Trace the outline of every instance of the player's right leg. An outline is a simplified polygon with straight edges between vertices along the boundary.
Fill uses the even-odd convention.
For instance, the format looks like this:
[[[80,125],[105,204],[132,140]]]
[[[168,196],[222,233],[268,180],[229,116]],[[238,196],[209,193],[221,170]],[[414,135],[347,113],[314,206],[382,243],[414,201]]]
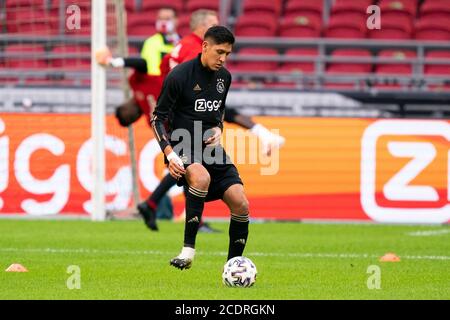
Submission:
[[[158,230],[156,219],[156,212],[157,206],[160,201],[165,194],[176,184],[177,180],[169,174],[167,174],[160,183],[149,198],[145,201],[137,205],[137,207],[140,214],[143,218],[145,223],[151,230],[156,231]]]
[[[181,269],[186,269],[190,268],[195,255],[195,246],[196,238],[204,207],[205,199],[208,191],[211,178],[208,172],[204,166],[198,163],[194,163],[187,167],[185,176],[187,184],[184,188],[187,188],[186,197],[186,213],[184,237],[184,244],[181,253],[175,258],[171,259],[170,264],[175,267]]]

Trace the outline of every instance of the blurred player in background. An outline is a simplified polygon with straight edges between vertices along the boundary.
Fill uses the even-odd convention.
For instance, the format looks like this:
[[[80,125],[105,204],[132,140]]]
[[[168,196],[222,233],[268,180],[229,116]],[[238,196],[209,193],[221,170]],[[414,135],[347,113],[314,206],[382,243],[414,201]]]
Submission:
[[[120,124],[125,127],[130,125],[139,119],[144,114],[149,124],[149,121],[161,89],[163,80],[160,68],[162,58],[172,50],[179,40],[179,36],[176,30],[177,24],[177,16],[175,10],[171,8],[161,8],[157,13],[156,27],[157,33],[145,40],[141,52],[141,58],[125,57],[121,57],[113,58],[109,49],[99,52],[96,57],[99,64],[119,68],[125,67],[134,69],[135,71],[129,78],[129,83],[133,93],[133,97],[120,106],[116,107],[116,116]]]
[[[223,121],[226,108],[226,100],[231,82],[231,75],[224,67],[225,62],[232,49],[235,40],[233,34],[224,26],[214,26],[207,30],[202,43],[202,52],[196,57],[175,67],[166,78],[151,121],[153,130],[168,163],[170,175],[176,179],[179,185],[184,185],[186,197],[186,212],[184,238],[184,244],[180,254],[170,261],[171,266],[181,269],[190,268],[195,255],[195,242],[204,207],[205,201],[223,200],[230,210],[229,244],[228,259],[242,255],[247,241],[249,221],[248,201],[245,195],[242,182],[236,169],[220,143],[223,127]],[[181,130],[188,135],[183,136],[182,149],[177,151],[178,144],[169,133],[176,130]],[[216,102],[213,108],[198,110],[197,99]],[[202,144],[195,143],[197,133],[201,135]],[[200,122],[200,133],[195,127]],[[169,131],[166,130],[166,120],[169,124]]]
[[[162,79],[177,65],[194,58],[202,51],[202,46],[203,38],[207,30],[211,27],[219,24],[217,13],[214,11],[201,9],[196,11],[191,15],[190,26],[192,33],[184,37],[174,48],[171,52],[163,57],[160,68],[162,77],[151,81],[139,83],[137,80],[133,87],[135,98],[137,101],[138,99],[136,92],[146,92],[150,93],[140,99],[146,108],[144,112],[148,119],[154,107],[154,104],[147,109],[148,101],[154,102],[158,97]],[[285,140],[284,138],[271,132],[261,124],[257,124],[249,117],[241,114],[235,109],[231,108],[227,108],[224,121],[236,124],[250,130],[254,134],[259,138],[262,144],[263,153],[270,155],[272,148],[279,148],[284,144]],[[146,224],[151,230],[158,230],[156,222],[156,212],[158,204],[166,193],[176,184],[176,180],[168,173],[147,200],[141,203],[137,207],[139,212],[143,217]],[[133,67],[138,71],[143,72],[146,60],[141,58],[112,58],[109,52],[109,58],[102,60],[98,60],[100,64],[116,67]],[[138,110],[127,107],[120,106],[115,110],[121,125],[126,126],[138,120],[140,116]],[[219,232],[201,220],[199,232]],[[113,63],[114,59],[124,60],[126,64],[118,63]],[[183,214],[179,219],[184,219]],[[143,89],[137,91],[134,88]]]

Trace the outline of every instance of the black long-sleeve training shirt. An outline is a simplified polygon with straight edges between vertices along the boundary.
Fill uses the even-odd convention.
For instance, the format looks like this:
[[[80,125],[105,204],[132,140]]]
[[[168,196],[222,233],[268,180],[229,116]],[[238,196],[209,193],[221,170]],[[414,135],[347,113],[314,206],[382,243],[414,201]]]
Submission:
[[[170,133],[177,129],[185,129],[189,131],[193,142],[194,136],[194,121],[201,121],[202,135],[201,140],[206,131],[214,127],[219,127],[223,130],[223,120],[225,109],[225,102],[231,82],[231,74],[223,67],[217,71],[213,71],[203,66],[200,59],[201,54],[196,58],[179,65],[174,68],[165,79],[162,90],[152,117],[151,123],[157,139],[163,152],[168,145],[172,145],[170,137],[164,125],[168,119],[168,129]]]

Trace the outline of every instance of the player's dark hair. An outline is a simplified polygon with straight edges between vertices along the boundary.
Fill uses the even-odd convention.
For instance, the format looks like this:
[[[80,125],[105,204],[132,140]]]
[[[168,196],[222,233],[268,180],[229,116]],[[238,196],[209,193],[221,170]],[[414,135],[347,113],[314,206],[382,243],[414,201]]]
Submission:
[[[204,38],[205,40],[210,39],[216,44],[221,44],[228,43],[232,45],[235,43],[235,38],[232,32],[227,28],[223,26],[214,26],[210,28],[209,28],[205,34]]]

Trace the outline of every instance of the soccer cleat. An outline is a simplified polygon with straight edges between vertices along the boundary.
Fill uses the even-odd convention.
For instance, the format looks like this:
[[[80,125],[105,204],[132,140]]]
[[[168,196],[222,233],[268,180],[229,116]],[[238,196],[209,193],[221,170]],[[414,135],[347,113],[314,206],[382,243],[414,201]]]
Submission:
[[[174,266],[176,268],[181,269],[179,270],[187,269],[191,268],[192,262],[192,260],[187,258],[179,258],[178,256],[170,260],[170,265]]]
[[[153,231],[158,231],[158,229],[156,221],[156,211],[149,207],[149,205],[145,202],[141,202],[137,207],[138,210],[140,215],[142,216],[147,227]]]

